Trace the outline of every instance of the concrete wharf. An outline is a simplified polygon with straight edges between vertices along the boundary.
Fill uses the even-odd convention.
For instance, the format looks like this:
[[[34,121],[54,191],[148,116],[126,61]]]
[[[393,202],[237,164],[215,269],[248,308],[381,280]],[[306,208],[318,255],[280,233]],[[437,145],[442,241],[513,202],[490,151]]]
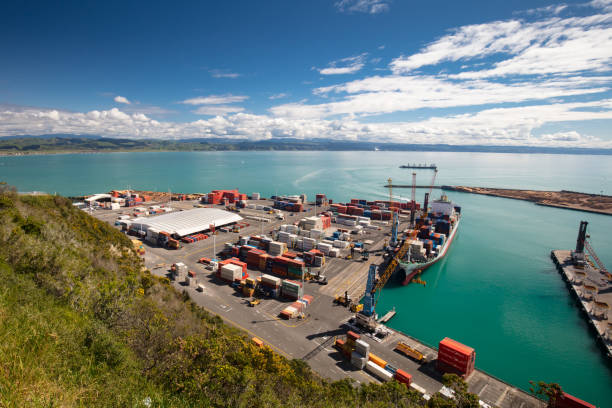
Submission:
[[[553,250],[550,255],[567,286],[579,305],[596,336],[598,342],[608,357],[612,359],[612,319],[609,312],[609,307],[612,303],[612,282],[587,260],[585,269],[577,269],[572,261],[571,250]]]
[[[184,262],[196,275],[196,284],[187,285],[183,282],[171,281],[175,288],[189,295],[193,302],[209,312],[222,318],[226,323],[262,340],[275,351],[289,359],[301,359],[308,362],[311,368],[321,376],[331,380],[339,380],[349,377],[358,383],[379,382],[363,370],[356,370],[333,346],[335,338],[344,336],[348,330],[360,331],[351,324],[353,315],[348,308],[334,304],[333,298],[347,291],[352,299],[359,299],[364,293],[370,263],[382,264],[383,245],[390,238],[388,222],[376,222],[380,230],[371,230],[356,239],[373,242],[367,246],[371,256],[368,262],[361,261],[358,252],[353,259],[339,258],[327,258],[325,268],[320,272],[328,277],[328,285],[321,285],[313,281],[305,282],[305,293],[313,296],[314,300],[308,308],[304,319],[285,320],[279,317],[280,311],[291,302],[281,299],[264,299],[256,307],[248,307],[248,299],[238,293],[229,285],[218,280],[213,273],[197,262],[202,257],[215,258],[212,239],[186,244],[179,250],[174,251],[149,245],[145,242],[146,253],[144,257],[145,265],[154,275],[170,277],[169,268],[174,262]],[[396,367],[401,368],[412,375],[414,383],[426,390],[427,394],[432,395],[442,388],[442,377],[436,368],[437,350],[402,332],[388,328],[389,334],[383,339],[363,334],[366,341],[370,343],[372,352]],[[480,370],[476,369],[467,379],[469,391],[478,395],[481,400],[490,406],[504,408],[535,408],[541,406],[541,401],[524,391]],[[240,234],[218,231],[216,238],[216,250],[220,251],[226,242],[236,243],[239,235],[257,235],[263,231],[267,235],[282,224],[294,222],[303,216],[314,215],[315,205],[307,205],[305,213],[295,214],[284,212],[285,221],[274,219],[267,223],[249,221],[251,225],[243,229]],[[422,364],[394,350],[400,340],[427,356],[427,362]],[[93,215],[113,225],[119,215],[130,213],[133,209],[123,208],[119,210],[95,210]],[[168,203],[177,210],[188,210],[199,204],[195,201],[177,201]],[[241,209],[240,216],[266,216],[262,211]],[[249,269],[250,276],[260,276],[261,272]],[[270,200],[258,200],[258,204],[271,205]],[[197,290],[197,284],[203,284],[206,288],[201,292]],[[342,225],[332,224],[332,228],[347,228]]]

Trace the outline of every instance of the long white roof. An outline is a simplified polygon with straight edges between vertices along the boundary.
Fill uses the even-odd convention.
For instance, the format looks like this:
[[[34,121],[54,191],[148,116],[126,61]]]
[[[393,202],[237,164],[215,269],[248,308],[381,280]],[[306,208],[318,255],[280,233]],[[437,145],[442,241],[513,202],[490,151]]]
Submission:
[[[187,235],[201,231],[208,230],[212,224],[218,227],[241,221],[243,217],[231,212],[214,208],[198,208],[190,210],[180,211],[146,218],[142,217],[134,219],[131,224],[133,229],[140,229],[145,230],[152,228],[181,236]]]

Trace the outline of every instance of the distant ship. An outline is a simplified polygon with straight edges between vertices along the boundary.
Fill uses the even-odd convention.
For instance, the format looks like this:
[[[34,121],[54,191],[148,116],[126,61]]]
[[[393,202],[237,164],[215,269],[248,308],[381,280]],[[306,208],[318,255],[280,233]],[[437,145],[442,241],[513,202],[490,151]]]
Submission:
[[[437,166],[434,164],[410,164],[406,165],[401,165],[400,168],[407,169],[426,169],[437,170]]]

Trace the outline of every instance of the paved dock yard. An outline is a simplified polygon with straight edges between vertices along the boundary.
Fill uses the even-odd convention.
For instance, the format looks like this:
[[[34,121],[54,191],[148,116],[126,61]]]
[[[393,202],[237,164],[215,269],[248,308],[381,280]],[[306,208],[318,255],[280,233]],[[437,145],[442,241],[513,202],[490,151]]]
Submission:
[[[280,311],[291,302],[278,299],[264,299],[256,307],[248,307],[248,300],[227,284],[216,279],[213,274],[196,261],[202,257],[213,257],[213,238],[183,246],[180,250],[170,250],[150,246],[145,242],[145,265],[156,275],[169,277],[169,266],[176,262],[184,262],[196,275],[197,282],[205,285],[204,292],[197,292],[194,285],[188,287],[180,282],[172,282],[177,289],[186,291],[195,303],[221,317],[227,322],[261,339],[279,353],[290,359],[304,359],[321,376],[334,380],[350,377],[359,383],[378,381],[364,371],[354,369],[333,346],[335,336],[345,336],[347,330],[355,328],[349,322],[352,316],[347,308],[333,303],[334,296],[343,294],[347,290],[353,299],[363,294],[370,263],[381,264],[383,243],[389,239],[389,225],[374,222],[382,227],[380,231],[370,230],[358,239],[374,241],[369,247],[370,257],[368,262],[360,262],[361,256],[356,253],[355,260],[328,257],[323,273],[328,277],[328,285],[320,285],[314,282],[305,282],[304,293],[313,296],[314,300],[307,310],[306,319],[284,320],[278,317]],[[442,389],[441,376],[434,367],[437,351],[402,333],[389,329],[391,333],[384,339],[364,338],[371,344],[372,352],[396,367],[401,368],[411,374],[414,382],[432,394]],[[504,408],[527,408],[540,406],[540,401],[525,392],[477,370],[468,379],[469,391],[478,394],[481,400],[493,406]],[[244,217],[248,215],[270,218],[272,222],[264,223],[263,230],[266,235],[283,224],[288,224],[314,214],[314,206],[308,205],[307,212],[293,215],[285,211],[285,221],[276,219],[262,211],[241,209],[240,215]],[[262,232],[261,222],[245,219],[250,225],[239,233],[219,232],[216,238],[216,250],[220,252],[226,242],[235,243],[240,235],[256,235]],[[398,341],[405,342],[428,357],[429,363],[422,365],[393,350]],[[96,210],[93,215],[112,224],[120,214],[130,214],[134,209],[123,208],[119,210]],[[178,210],[195,208],[196,201],[169,201],[168,205]],[[261,272],[248,270],[251,276],[260,276]],[[399,313],[403,313],[401,305],[395,305]],[[342,228],[346,226],[332,224],[332,228]],[[259,200],[260,204],[269,205],[269,201]],[[380,310],[381,316],[387,311]]]
[[[588,266],[583,269],[576,269],[572,261],[571,251],[567,250],[553,250],[550,255],[567,285],[579,304],[595,334],[598,341],[609,358],[612,358],[612,340],[607,333],[608,329],[612,327],[612,317],[608,309],[602,309],[596,310],[595,304],[593,300],[588,300],[583,296],[585,291],[584,286],[589,285],[596,287],[599,291],[592,299],[612,305],[612,283],[596,268]],[[582,275],[582,279],[576,280],[577,273]]]

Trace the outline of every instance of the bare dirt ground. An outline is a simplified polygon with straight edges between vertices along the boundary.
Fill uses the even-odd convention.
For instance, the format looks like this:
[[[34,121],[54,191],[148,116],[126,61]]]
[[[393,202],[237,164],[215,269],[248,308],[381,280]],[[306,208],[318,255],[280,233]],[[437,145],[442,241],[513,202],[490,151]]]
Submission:
[[[544,191],[532,190],[502,189],[478,187],[454,186],[451,190],[470,193],[487,195],[508,198],[530,201],[540,205],[571,209],[598,213],[612,215],[612,196],[590,194],[561,190],[563,191]]]

